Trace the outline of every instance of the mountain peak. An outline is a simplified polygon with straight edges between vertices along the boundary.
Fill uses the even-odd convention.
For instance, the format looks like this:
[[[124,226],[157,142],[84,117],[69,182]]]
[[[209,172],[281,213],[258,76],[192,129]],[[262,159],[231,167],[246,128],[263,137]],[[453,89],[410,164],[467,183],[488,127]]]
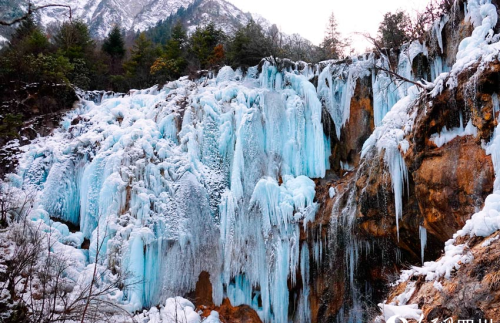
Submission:
[[[118,24],[125,30],[144,31],[156,25],[159,21],[164,20],[170,16],[177,13],[179,9],[191,7],[190,15],[184,18],[183,24],[191,31],[200,25],[205,25],[212,21],[226,33],[231,33],[240,26],[247,24],[254,16],[256,21],[263,22],[263,27],[271,24],[259,15],[254,15],[244,12],[228,1],[222,0],[67,0],[67,4],[71,6],[73,17],[82,20],[88,24],[92,35],[97,38],[104,38],[114,26]],[[68,9],[60,7],[51,7],[38,11],[37,16],[41,23],[46,27],[60,23],[69,18]],[[15,16],[24,10],[25,4],[23,0],[12,0],[8,7],[8,11],[1,16]],[[53,0],[37,0],[34,5],[41,6],[53,3]],[[0,32],[4,37],[9,32]]]

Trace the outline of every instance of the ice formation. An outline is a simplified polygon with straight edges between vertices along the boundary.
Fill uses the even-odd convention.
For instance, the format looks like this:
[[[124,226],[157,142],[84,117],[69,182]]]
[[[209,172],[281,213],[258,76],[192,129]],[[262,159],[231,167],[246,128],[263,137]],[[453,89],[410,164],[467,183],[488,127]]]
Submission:
[[[44,216],[38,218],[64,229],[60,241],[69,241],[79,248],[85,238],[90,239],[90,247],[85,261],[127,272],[132,287],[125,289],[118,300],[129,311],[136,311],[167,301],[165,308],[149,315],[154,323],[167,314],[175,297],[193,290],[201,272],[210,273],[214,303],[219,304],[228,296],[233,305],[247,304],[252,306],[266,322],[284,322],[288,320],[289,306],[288,279],[294,282],[297,272],[302,271],[302,279],[307,282],[310,250],[299,242],[300,228],[314,219],[317,207],[314,201],[315,185],[311,178],[323,177],[327,168],[330,147],[321,122],[322,105],[306,72],[291,68],[280,71],[268,61],[259,76],[253,69],[243,78],[241,72],[224,66],[216,78],[193,82],[185,78],[169,83],[162,89],[155,87],[121,96],[91,96],[95,101],[83,99],[80,107],[69,113],[53,136],[37,140],[25,149],[15,181],[19,186],[34,187],[40,192],[35,214],[50,214],[54,221]],[[308,291],[305,287],[300,299],[301,322],[309,321]],[[56,218],[79,226],[81,232],[71,234]],[[196,312],[185,323],[197,322]],[[180,301],[183,309],[191,307]]]
[[[337,140],[350,117],[350,106],[357,82],[366,78],[372,82],[375,130],[363,146],[362,157],[366,159],[375,154],[382,154],[386,169],[391,178],[398,230],[403,210],[403,200],[408,174],[402,155],[410,146],[405,137],[411,130],[415,116],[414,106],[421,94],[421,88],[393,78],[385,72],[371,67],[390,68],[388,57],[371,55],[352,59],[349,63],[329,61],[314,69],[307,64],[266,59],[259,68],[251,67],[246,74],[224,66],[215,78],[204,78],[195,82],[182,78],[165,86],[133,91],[126,95],[86,95],[79,107],[67,114],[60,128],[50,137],[38,139],[23,148],[18,174],[10,176],[11,182],[22,188],[35,187],[39,193],[32,219],[57,232],[58,242],[54,250],[70,253],[74,259],[72,279],[87,279],[94,268],[110,268],[129,273],[130,286],[112,297],[130,312],[165,304],[136,316],[143,322],[165,322],[169,316],[185,315],[183,323],[193,323],[201,321],[192,303],[177,296],[193,291],[201,273],[208,272],[213,289],[213,300],[218,306],[226,296],[234,307],[245,303],[255,309],[264,322],[288,322],[291,305],[289,288],[301,284],[301,290],[294,304],[294,322],[310,322],[310,265],[321,263],[326,242],[320,237],[310,246],[300,242],[301,229],[314,220],[318,205],[314,200],[316,184],[310,179],[324,177],[329,166],[330,142],[323,130],[322,111],[323,105],[334,123]],[[433,83],[422,84],[436,96],[446,87],[455,86],[458,73],[479,60],[487,62],[497,57],[500,46],[492,30],[497,20],[495,8],[488,0],[470,0],[467,16],[475,27],[473,34],[461,42],[455,65],[448,69],[439,56],[431,59]],[[492,156],[496,174],[495,192],[487,198],[484,209],[474,215],[458,235],[470,234],[487,236],[500,228],[500,131],[499,127],[487,149]],[[403,273],[402,281],[418,273],[430,280],[449,275],[458,264],[471,260],[463,245],[456,245],[450,240],[441,259]],[[362,292],[354,287],[354,275],[360,253],[372,250],[368,242],[351,239],[345,242],[346,268],[350,291],[356,301]],[[404,47],[397,63],[397,74],[416,82],[412,73],[413,60],[419,55],[429,55],[425,45],[415,42]],[[470,120],[466,126],[441,131],[430,138],[440,147],[457,136],[475,135],[477,131]],[[355,206],[349,205],[341,210],[337,204],[333,236],[342,225],[348,231],[353,227]],[[418,308],[383,305],[384,315],[404,313],[409,318],[418,318]],[[348,319],[354,322],[362,319],[355,300]],[[427,232],[420,228],[421,254],[423,260]],[[60,220],[78,226],[80,231],[72,234]],[[218,323],[218,314],[214,311],[205,322]],[[85,238],[90,240],[89,251],[79,249]],[[494,113],[500,112],[498,97],[493,96]],[[443,28],[442,21],[434,26],[439,38]],[[342,169],[349,170],[353,167],[341,160]],[[316,75],[318,79],[318,89],[310,81]],[[329,195],[332,199],[337,192],[330,188]]]
[[[369,67],[373,64],[373,57],[353,58],[353,62],[346,63],[330,62],[324,67],[319,76],[318,83],[318,95],[325,103],[326,108],[330,115],[334,123],[337,138],[340,140],[340,134],[341,130],[349,119],[350,115],[350,111],[351,99],[354,94],[357,80],[370,75]]]
[[[477,129],[472,123],[472,119],[469,120],[464,128],[463,123],[463,118],[460,113],[460,123],[459,127],[453,128],[449,130],[445,126],[440,133],[431,135],[430,140],[434,142],[438,148],[458,137],[469,136],[477,136]]]
[[[421,253],[422,265],[424,261],[424,254],[427,243],[427,231],[425,227],[421,226],[419,226],[419,233],[421,248]]]

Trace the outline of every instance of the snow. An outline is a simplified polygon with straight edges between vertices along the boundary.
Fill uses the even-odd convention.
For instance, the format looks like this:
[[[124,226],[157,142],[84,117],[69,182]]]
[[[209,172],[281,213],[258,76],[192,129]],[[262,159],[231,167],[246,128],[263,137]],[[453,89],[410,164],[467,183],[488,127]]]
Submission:
[[[295,277],[309,262],[309,250],[299,244],[301,227],[314,220],[318,205],[314,202],[315,184],[310,178],[324,177],[327,167],[330,147],[321,122],[321,103],[306,71],[290,68],[281,72],[269,63],[259,76],[252,68],[244,79],[241,72],[224,66],[216,77],[193,82],[184,77],[160,89],[133,90],[127,95],[92,95],[64,117],[62,125],[52,136],[35,140],[20,156],[18,174],[12,176],[19,187],[34,186],[38,191],[36,220],[54,224],[67,248],[79,248],[85,238],[89,239],[88,266],[74,270],[75,277],[88,277],[94,268],[109,267],[118,272],[127,273],[126,288],[113,296],[113,300],[131,313],[166,301],[164,311],[171,311],[168,299],[193,291],[201,271],[209,272],[215,304],[221,304],[224,297],[229,297],[233,305],[247,304],[253,307],[265,322],[281,322],[289,320],[289,280],[296,284]],[[306,287],[300,296],[302,322],[309,321],[309,292]],[[67,227],[49,219],[47,214],[79,226],[79,232],[70,234]],[[161,320],[162,309],[146,314],[150,321]],[[78,116],[81,121],[75,125],[70,124]],[[184,313],[191,307],[182,305]],[[216,313],[209,319],[216,322]],[[304,271],[302,279],[308,279]]]
[[[156,25],[156,23],[174,13],[181,7],[187,8],[193,1],[189,0],[145,0],[140,2],[128,0],[116,0],[111,2],[104,0],[68,0],[64,4],[71,5],[73,18],[77,17],[89,23],[91,32],[99,38],[105,38],[114,25],[118,23],[125,30],[143,31]],[[68,19],[68,8],[47,8],[39,12],[41,22],[45,26],[52,24],[56,24]],[[36,5],[40,6],[52,3],[50,0],[39,0]]]
[[[440,73],[429,87],[433,89],[430,95],[435,96],[441,93],[445,86],[452,88],[457,86],[457,76],[463,71],[475,64],[479,63],[484,65],[498,58],[498,54],[500,51],[500,35],[495,35],[493,29],[497,23],[498,17],[495,5],[491,3],[491,0],[471,0],[467,2],[467,14],[466,19],[471,21],[475,28],[474,29],[471,36],[463,39],[459,45],[455,63],[449,72]]]
[[[134,319],[141,323],[168,323],[172,322],[181,323],[201,323],[201,316],[195,311],[195,306],[187,299],[181,297],[167,298],[165,305],[161,306],[160,309],[154,307],[135,316]],[[209,317],[203,322],[210,323],[220,323],[218,312],[212,311]]]
[[[0,49],[1,49],[6,45],[7,45],[9,41],[8,40],[8,39],[1,35],[0,36]]]
[[[482,247],[486,247],[490,246],[492,242],[497,241],[500,237],[499,235],[497,235],[484,241],[481,245]]]
[[[440,133],[431,135],[430,140],[434,142],[437,147],[441,147],[447,143],[458,137],[471,136],[477,137],[478,130],[472,123],[472,119],[470,119],[465,127],[463,125],[463,119],[460,113],[460,126],[448,130],[445,125]]]
[[[155,26],[159,22],[174,14],[181,8],[186,8],[195,2],[191,0],[143,0],[139,1],[125,0],[68,0],[63,3],[71,6],[73,19],[78,18],[88,23],[93,36],[102,39],[106,37],[115,24],[119,24],[122,29],[136,31],[144,31]],[[212,21],[227,34],[232,34],[237,26],[247,24],[253,16],[249,13],[245,13],[227,1],[215,0],[211,1],[202,1],[196,10],[203,14],[194,17],[193,21],[189,21],[186,27],[191,34],[197,26],[203,26]],[[49,7],[39,11],[37,15],[43,26],[56,25],[61,23],[69,18],[68,8]],[[49,0],[37,0],[36,6],[42,6],[53,2]],[[256,20],[262,23],[266,28],[272,24],[259,16]]]
[[[335,187],[330,187],[329,190],[329,197],[331,198],[335,197],[336,193],[336,191]]]
[[[412,319],[419,320],[421,315],[422,315],[422,311],[418,309],[418,305],[415,304],[398,306],[394,305],[378,304],[383,313],[384,318],[387,323],[398,322],[395,320],[399,318],[408,319]]]
[[[466,244],[457,244],[457,238],[467,236],[473,236],[488,237],[500,228],[500,129],[497,125],[492,140],[486,146],[486,153],[491,155],[496,176],[493,191],[486,199],[483,209],[476,213],[468,220],[463,228],[454,234],[453,238],[445,242],[445,254],[437,261],[425,262],[422,267],[416,267],[403,271],[398,282],[406,281],[414,275],[424,276],[427,281],[434,281],[442,277],[449,279],[453,271],[459,269],[461,265],[469,263],[473,260],[473,256]],[[490,43],[494,40],[498,41],[498,37],[492,35],[492,29],[496,24],[497,18],[496,7],[487,0],[470,0],[468,4],[467,18],[472,22],[475,27],[471,37],[466,38],[461,42],[457,56],[457,60],[450,73],[443,73],[437,78],[441,85],[438,91],[431,94],[436,96],[442,89],[445,80],[449,77],[453,78],[464,69],[479,61],[486,63],[498,55],[499,43]],[[459,127],[449,130],[444,128],[441,134],[432,135],[432,140],[439,146],[443,145],[458,136],[477,135],[477,130],[472,124],[470,120],[464,129],[462,119]],[[498,97],[492,96],[493,106],[495,115],[498,109]],[[448,86],[454,86],[454,83],[448,80]],[[487,246],[491,241],[483,243]]]

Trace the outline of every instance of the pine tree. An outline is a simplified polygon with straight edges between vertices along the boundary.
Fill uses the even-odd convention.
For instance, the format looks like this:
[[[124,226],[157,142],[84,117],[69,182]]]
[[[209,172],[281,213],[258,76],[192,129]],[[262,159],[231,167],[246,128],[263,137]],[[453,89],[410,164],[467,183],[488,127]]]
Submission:
[[[183,58],[185,50],[187,43],[187,37],[186,32],[179,21],[172,30],[170,39],[167,43],[165,47],[165,53],[166,57],[170,59],[174,59]]]
[[[136,40],[131,51],[131,57],[123,66],[125,70],[127,79],[128,79],[131,87],[142,88],[152,85],[153,81],[153,78],[150,72],[151,67],[154,63],[161,53],[146,36],[146,35],[143,31]]]
[[[76,59],[83,59],[87,55],[94,50],[95,44],[90,35],[88,27],[83,21],[75,20],[75,21],[63,23],[58,32],[54,37],[55,45],[62,51],[63,55],[72,61]]]
[[[108,35],[108,36],[104,41],[102,47],[102,51],[107,54],[108,54],[111,59],[110,66],[110,71],[113,76],[119,72],[119,68],[124,57],[126,53],[125,45],[123,37],[119,26],[115,25]]]
[[[156,76],[158,81],[162,83],[163,82],[179,78],[185,71],[188,64],[186,57],[187,34],[179,21],[172,30],[170,39],[166,44],[162,55],[156,60],[151,68],[151,74]]]
[[[224,40],[225,36],[224,32],[220,29],[216,28],[214,23],[211,23],[206,26],[202,28],[197,27],[190,40],[191,46],[191,52],[198,61],[198,66],[201,68],[207,68],[212,67],[210,63],[213,57],[214,52],[214,48],[218,45]]]
[[[387,12],[384,16],[383,20],[379,26],[378,33],[379,33],[379,37],[378,41],[382,44],[383,47],[390,48],[400,48],[400,46],[411,38],[408,31],[409,31],[411,25],[411,21],[409,17],[405,12],[401,11],[394,12],[396,13]]]
[[[333,11],[329,18],[327,25],[323,42],[320,46],[323,48],[326,59],[338,59],[342,57],[344,50],[348,45],[347,40],[343,39],[338,31],[338,24],[335,17]]]
[[[95,58],[95,43],[91,37],[88,26],[82,20],[75,20],[63,23],[54,37],[54,42],[58,50],[59,54],[68,59],[73,66],[72,72],[68,76],[70,82],[75,85],[83,89],[92,89],[92,81],[98,72],[95,68],[99,65]]]
[[[228,56],[232,65],[236,67],[247,67],[257,65],[263,57],[271,56],[272,40],[270,37],[266,37],[260,25],[251,20],[247,25],[237,30],[229,45]]]
[[[18,28],[17,28],[12,36],[10,41],[10,45],[11,47],[16,46],[17,43],[28,37],[35,31],[39,29],[35,22],[33,17],[29,16],[28,18],[20,23]]]

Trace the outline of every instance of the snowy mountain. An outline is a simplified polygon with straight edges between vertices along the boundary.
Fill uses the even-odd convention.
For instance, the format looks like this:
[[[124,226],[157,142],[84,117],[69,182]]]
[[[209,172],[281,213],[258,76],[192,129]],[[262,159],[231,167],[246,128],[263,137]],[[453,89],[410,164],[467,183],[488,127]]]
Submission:
[[[191,14],[184,23],[191,31],[198,25],[213,22],[227,33],[231,32],[236,28],[247,23],[253,16],[244,12],[232,4],[224,0],[68,0],[67,3],[73,8],[73,17],[82,19],[89,24],[92,35],[99,38],[104,38],[114,25],[118,24],[125,30],[143,31],[154,26],[158,22],[177,12],[181,8],[187,9],[190,5],[194,6]],[[47,8],[39,11],[38,17],[44,26],[48,26],[59,23],[68,18],[68,10],[64,8]],[[11,18],[20,14],[25,6],[25,0],[14,0],[6,5],[0,5],[3,11],[2,16],[6,18]],[[39,6],[55,3],[51,0],[38,0],[34,3]],[[266,26],[271,25],[264,18],[256,15],[255,20],[261,22]],[[3,35],[8,34],[4,30]]]

